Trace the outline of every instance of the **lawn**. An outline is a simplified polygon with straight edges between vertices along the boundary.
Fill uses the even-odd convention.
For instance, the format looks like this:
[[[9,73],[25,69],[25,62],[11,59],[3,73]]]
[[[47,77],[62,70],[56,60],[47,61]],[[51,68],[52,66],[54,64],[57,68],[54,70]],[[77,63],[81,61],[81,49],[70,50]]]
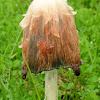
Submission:
[[[19,23],[23,18],[22,14],[25,14],[32,0],[0,0],[0,100],[38,100],[38,98],[38,96],[41,98],[41,100],[44,100],[45,92],[44,93],[45,89],[44,87],[45,81],[44,79],[45,75],[45,71],[40,74],[32,74],[33,79],[35,83],[35,85],[33,85],[33,82],[29,72],[25,80],[22,79],[22,50],[18,48],[22,41],[23,32],[20,26],[19,27]],[[81,44],[80,42],[81,60],[85,61],[84,62],[84,65],[80,66],[81,68],[81,73],[79,77],[76,77],[73,72],[73,70],[65,69],[60,68],[58,71],[58,90],[59,88],[58,95],[58,100],[100,100],[100,0],[68,0],[68,4],[72,6],[77,13],[77,15],[75,15],[75,20],[77,29],[79,32],[78,34],[80,38]],[[35,88],[34,86],[36,86],[39,93],[37,96],[37,93],[35,92]]]

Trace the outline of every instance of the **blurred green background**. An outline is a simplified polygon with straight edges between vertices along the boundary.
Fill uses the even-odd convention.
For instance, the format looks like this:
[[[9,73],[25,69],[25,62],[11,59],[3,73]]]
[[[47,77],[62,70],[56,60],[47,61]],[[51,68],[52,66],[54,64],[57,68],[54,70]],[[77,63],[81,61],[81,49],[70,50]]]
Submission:
[[[75,18],[76,26],[79,32],[78,34],[80,38],[81,43],[80,44],[81,56],[81,60],[85,61],[84,62],[84,65],[79,67],[81,67],[81,75],[78,77],[75,76],[72,69],[71,70],[67,69],[62,69],[61,67],[58,71],[58,89],[59,87],[58,95],[58,99],[61,100],[100,100],[100,0],[68,0],[68,4],[72,6],[77,13],[77,15],[75,15]],[[0,0],[0,100],[38,100],[37,95],[35,91],[33,83],[29,73],[28,74],[26,79],[24,81],[22,78],[22,50],[18,48],[22,41],[21,41],[23,33],[19,24],[23,17],[22,14],[25,14],[32,0]],[[45,84],[44,79],[45,73],[43,72],[40,74],[32,74],[34,80],[38,89],[41,100],[44,100],[44,90],[45,92],[44,85]]]

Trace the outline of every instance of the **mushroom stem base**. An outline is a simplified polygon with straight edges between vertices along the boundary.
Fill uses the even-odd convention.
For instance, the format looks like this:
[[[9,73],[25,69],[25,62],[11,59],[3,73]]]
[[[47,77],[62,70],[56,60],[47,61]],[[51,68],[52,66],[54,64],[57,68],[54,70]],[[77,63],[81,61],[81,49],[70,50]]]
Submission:
[[[45,100],[58,100],[58,92],[57,79],[57,69],[53,69],[55,70],[47,71],[45,73]]]

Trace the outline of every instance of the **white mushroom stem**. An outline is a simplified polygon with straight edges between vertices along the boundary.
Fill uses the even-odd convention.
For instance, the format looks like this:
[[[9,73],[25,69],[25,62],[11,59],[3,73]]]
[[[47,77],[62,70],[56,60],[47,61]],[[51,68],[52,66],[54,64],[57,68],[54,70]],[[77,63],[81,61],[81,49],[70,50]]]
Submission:
[[[57,76],[57,69],[53,69],[55,70],[47,71],[45,73],[45,100],[58,100],[58,92],[57,79],[58,81]]]

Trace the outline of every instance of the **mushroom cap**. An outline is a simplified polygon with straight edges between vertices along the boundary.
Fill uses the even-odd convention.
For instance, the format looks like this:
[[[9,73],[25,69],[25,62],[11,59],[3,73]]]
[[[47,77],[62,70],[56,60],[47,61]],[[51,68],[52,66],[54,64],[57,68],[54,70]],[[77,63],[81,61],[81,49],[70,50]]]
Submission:
[[[31,70],[31,72],[36,73],[38,73],[44,70],[49,70],[57,68],[59,68],[61,64],[63,68],[71,67],[74,69],[79,66],[80,62],[80,55],[79,42],[79,38],[77,34],[78,30],[77,32],[73,15],[77,12],[72,12],[73,8],[67,4],[65,0],[34,0],[29,7],[29,8],[24,18],[20,23],[20,25],[23,29],[22,48],[22,53],[26,60]],[[27,67],[24,61],[23,64],[23,69],[27,71]]]

